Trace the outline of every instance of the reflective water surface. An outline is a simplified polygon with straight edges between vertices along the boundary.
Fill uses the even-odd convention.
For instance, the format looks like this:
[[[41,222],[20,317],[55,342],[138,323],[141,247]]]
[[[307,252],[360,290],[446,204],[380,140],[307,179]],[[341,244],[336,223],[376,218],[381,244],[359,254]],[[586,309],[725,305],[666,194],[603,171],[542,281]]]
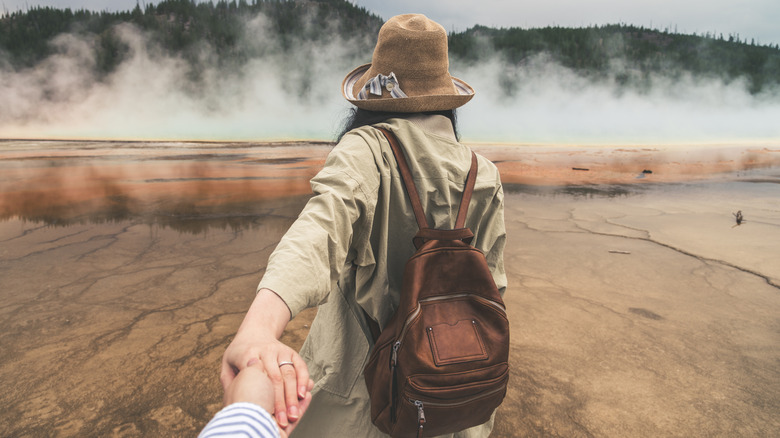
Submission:
[[[481,146],[479,150],[497,162],[506,183],[506,221],[508,236],[505,263],[510,286],[505,297],[512,330],[510,387],[492,436],[777,436],[780,432],[776,416],[780,407],[780,326],[780,167],[775,163],[778,151],[753,152],[702,162],[695,174],[695,160],[688,160],[686,178],[657,156],[630,161],[647,151],[552,151]],[[0,378],[6,385],[0,396],[0,436],[194,436],[220,406],[219,365],[221,355],[250,303],[268,257],[309,196],[308,180],[321,166],[331,146],[327,144],[0,142]],[[283,340],[299,347],[315,314],[313,309],[291,321]],[[737,226],[737,210],[745,219]]]

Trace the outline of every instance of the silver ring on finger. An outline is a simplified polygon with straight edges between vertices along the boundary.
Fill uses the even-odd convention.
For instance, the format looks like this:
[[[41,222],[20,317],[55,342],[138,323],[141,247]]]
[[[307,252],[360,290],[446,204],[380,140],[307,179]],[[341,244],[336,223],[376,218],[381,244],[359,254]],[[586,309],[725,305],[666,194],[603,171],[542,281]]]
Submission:
[[[294,367],[294,363],[290,361],[282,361],[284,362],[279,362],[278,366],[281,368],[282,366],[286,365],[290,365]]]

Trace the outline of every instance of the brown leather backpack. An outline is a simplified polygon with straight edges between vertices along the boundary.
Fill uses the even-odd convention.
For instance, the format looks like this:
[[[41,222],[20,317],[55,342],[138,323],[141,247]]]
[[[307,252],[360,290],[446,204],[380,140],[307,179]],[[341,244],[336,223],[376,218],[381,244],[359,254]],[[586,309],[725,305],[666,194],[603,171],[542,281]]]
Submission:
[[[472,161],[454,230],[436,230],[429,227],[405,157],[393,133],[378,127],[390,142],[419,226],[414,242],[417,250],[405,267],[399,307],[376,341],[363,373],[371,400],[371,417],[374,424],[383,432],[395,437],[427,437],[456,432],[486,422],[505,397],[508,379],[509,325],[504,305],[482,252],[470,245],[473,234],[464,224],[477,173],[477,160],[472,151]]]

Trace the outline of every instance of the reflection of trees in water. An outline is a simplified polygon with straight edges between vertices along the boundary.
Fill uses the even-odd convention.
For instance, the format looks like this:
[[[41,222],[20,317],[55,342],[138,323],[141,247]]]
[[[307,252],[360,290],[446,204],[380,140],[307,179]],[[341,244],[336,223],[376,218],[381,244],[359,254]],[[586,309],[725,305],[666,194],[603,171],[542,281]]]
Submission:
[[[604,184],[582,185],[548,186],[544,186],[523,184],[504,184],[504,189],[506,193],[528,194],[542,196],[566,196],[596,198],[608,198],[625,197],[642,193],[649,188],[647,184],[640,185],[634,184]]]
[[[101,224],[127,222],[132,222],[167,228],[183,233],[200,234],[213,230],[230,230],[235,231],[254,230],[268,226],[271,218],[294,220],[310,196],[291,196],[291,197],[240,203],[230,203],[204,206],[188,200],[178,200],[174,202],[161,201],[151,205],[145,205],[126,196],[105,198],[102,208],[96,209],[89,205],[59,205],[53,204],[33,212],[0,215],[0,220],[13,218],[58,227],[65,227],[77,224]]]
[[[311,192],[309,181],[322,165],[332,145],[307,142],[277,145],[271,144],[189,144],[170,147],[160,144],[144,144],[141,149],[135,144],[109,145],[104,142],[90,143],[90,147],[101,148],[84,155],[82,143],[53,143],[42,146],[35,142],[12,143],[7,155],[0,153],[0,221],[14,218],[55,226],[125,222],[146,223],[190,233],[200,233],[212,229],[244,229],[262,226],[262,219],[271,216],[296,217]]]
[[[298,215],[310,196],[298,196],[282,199],[258,201],[252,204],[220,205],[215,208],[206,208],[189,205],[178,204],[170,213],[159,211],[141,218],[144,222],[165,228],[170,228],[179,232],[191,234],[198,234],[205,233],[211,230],[230,230],[234,231],[253,230],[268,227],[268,218],[280,218],[292,220]]]
[[[624,197],[634,194],[640,193],[644,190],[642,186],[620,185],[583,185],[579,186],[565,186],[560,188],[560,193],[577,197],[586,197],[590,198],[595,197],[605,197],[609,198]]]

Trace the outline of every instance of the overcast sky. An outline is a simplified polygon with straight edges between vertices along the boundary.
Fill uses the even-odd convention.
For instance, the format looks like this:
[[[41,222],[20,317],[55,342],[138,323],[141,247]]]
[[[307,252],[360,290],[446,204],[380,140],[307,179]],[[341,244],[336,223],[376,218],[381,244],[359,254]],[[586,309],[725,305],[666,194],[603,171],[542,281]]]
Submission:
[[[462,31],[476,24],[497,27],[542,27],[552,25],[571,27],[619,23],[663,29],[668,28],[683,33],[739,34],[741,39],[749,41],[754,38],[761,44],[780,44],[780,0],[535,0],[390,0],[355,0],[353,2],[386,19],[397,14],[411,12],[423,13],[442,24],[449,31]],[[13,11],[34,5],[116,11],[132,9],[137,0],[0,0],[6,11]]]

